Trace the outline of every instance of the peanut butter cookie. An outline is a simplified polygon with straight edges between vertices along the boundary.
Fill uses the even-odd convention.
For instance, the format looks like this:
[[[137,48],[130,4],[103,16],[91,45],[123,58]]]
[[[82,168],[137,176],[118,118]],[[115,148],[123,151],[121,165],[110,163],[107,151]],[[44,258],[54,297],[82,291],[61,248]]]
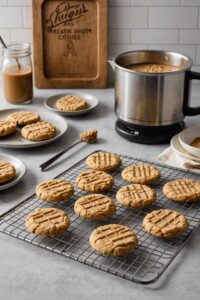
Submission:
[[[121,164],[122,163],[120,158],[118,155],[108,152],[104,152],[100,151],[102,152],[96,152],[88,157],[86,160],[86,164],[92,169],[94,170],[105,171],[110,171],[115,169],[119,167]]]
[[[123,256],[128,254],[136,248],[138,244],[138,240],[136,235],[133,230],[125,226],[118,224],[111,224],[107,225],[101,226],[94,230],[90,236],[90,244],[92,248],[101,253],[106,255],[119,256]]]
[[[89,219],[98,220],[104,219],[104,218],[112,216],[116,211],[116,207],[111,198],[101,194],[93,194],[85,196],[84,196],[80,198],[75,202],[74,209],[76,214],[81,217]]]
[[[66,215],[64,211],[54,208],[38,208],[33,212],[28,215],[26,219],[25,225],[28,231],[32,233],[41,235],[46,236],[53,236],[62,233],[67,230],[70,224],[70,220],[68,216]]]
[[[11,180],[15,177],[16,173],[16,169],[15,168],[12,164],[5,162],[0,161],[0,184],[2,184],[7,182]]]
[[[39,114],[27,111],[18,111],[16,112],[15,112],[10,115],[9,114],[8,120],[11,121],[16,122],[17,125],[22,126],[29,124],[31,124],[40,121],[40,117]]]
[[[61,111],[66,112],[70,112],[82,110],[87,108],[88,106],[87,102],[83,99],[77,96],[73,95],[67,95],[61,98],[56,101],[56,108]]]
[[[114,183],[114,180],[112,176],[102,171],[96,171],[90,170],[82,173],[76,178],[76,183],[79,188],[85,191],[90,192],[100,192],[111,189]]]
[[[166,183],[163,188],[163,192],[166,197],[172,200],[179,202],[188,202],[199,201],[200,199],[200,182],[195,182],[191,180],[187,179],[179,179],[177,180],[171,181]]]
[[[173,210],[167,209],[162,209],[158,210],[155,210],[150,213],[146,215],[143,221],[143,225],[146,231],[151,234],[157,237],[162,237],[166,238],[178,236],[187,230],[189,224],[185,216],[178,212]]]
[[[0,120],[0,137],[6,136],[16,131],[17,126],[15,122],[7,120]]]
[[[117,200],[120,204],[134,208],[142,208],[154,203],[156,200],[156,192],[148,186],[139,184],[131,184],[133,185],[128,185],[123,187],[117,192],[116,197]]]
[[[134,164],[136,165],[131,165],[127,167],[123,170],[121,175],[123,179],[131,183],[149,184],[156,183],[160,178],[160,173],[159,169],[158,169],[152,165],[146,164]]]
[[[50,179],[52,180],[47,180],[37,185],[36,190],[36,194],[39,198],[48,202],[55,202],[69,199],[74,193],[74,189],[72,185],[67,181],[62,179]]]
[[[56,136],[56,127],[50,123],[45,121],[41,121],[31,124],[29,124],[23,127],[21,131],[22,136],[26,139],[33,141],[41,141],[50,139]]]

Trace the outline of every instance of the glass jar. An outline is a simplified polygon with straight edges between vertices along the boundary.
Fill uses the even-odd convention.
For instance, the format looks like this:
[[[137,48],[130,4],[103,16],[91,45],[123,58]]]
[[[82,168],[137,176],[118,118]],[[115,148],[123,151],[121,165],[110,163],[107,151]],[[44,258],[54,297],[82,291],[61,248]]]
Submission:
[[[8,48],[3,48],[3,63],[2,67],[3,79],[3,87],[5,99],[10,103],[15,104],[23,104],[28,103],[32,100],[33,96],[33,87],[32,72],[31,49],[30,45],[26,43],[18,43],[16,44],[11,44],[6,47]]]

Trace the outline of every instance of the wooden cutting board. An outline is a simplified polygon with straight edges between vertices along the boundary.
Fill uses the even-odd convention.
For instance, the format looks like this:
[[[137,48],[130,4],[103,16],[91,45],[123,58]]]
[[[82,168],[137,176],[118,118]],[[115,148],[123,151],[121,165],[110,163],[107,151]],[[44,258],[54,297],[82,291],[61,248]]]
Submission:
[[[102,88],[106,87],[107,81],[107,0],[33,0],[33,35],[34,57],[35,85],[39,88]]]

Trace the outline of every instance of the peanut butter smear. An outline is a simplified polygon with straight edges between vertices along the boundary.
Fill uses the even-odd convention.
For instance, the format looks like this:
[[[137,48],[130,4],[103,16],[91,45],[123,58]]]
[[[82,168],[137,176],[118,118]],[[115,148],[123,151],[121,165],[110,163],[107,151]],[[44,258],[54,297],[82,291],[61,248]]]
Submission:
[[[190,145],[192,146],[200,149],[200,137],[198,137],[196,138],[192,141]]]
[[[85,132],[81,134],[80,134],[79,138],[83,141],[88,142],[86,143],[91,143],[96,142],[97,138],[97,133],[99,132],[95,129],[91,130]]]

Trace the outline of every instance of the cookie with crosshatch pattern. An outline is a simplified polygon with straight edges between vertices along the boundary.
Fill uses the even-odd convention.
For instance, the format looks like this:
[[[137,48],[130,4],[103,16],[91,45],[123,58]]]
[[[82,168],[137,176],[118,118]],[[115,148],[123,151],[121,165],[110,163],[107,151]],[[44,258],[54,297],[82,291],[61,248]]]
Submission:
[[[168,209],[162,209],[158,210],[155,210],[150,213],[148,213],[145,217],[143,221],[143,225],[146,231],[152,235],[156,236],[157,237],[162,237],[166,238],[178,236],[186,231],[189,225],[186,217],[180,213],[176,211]]]
[[[166,183],[163,188],[163,192],[166,197],[172,200],[179,202],[187,202],[200,201],[200,182],[196,182],[189,179],[179,179],[177,180],[171,181]]]
[[[86,163],[91,169],[96,170],[105,171],[109,171],[113,170],[117,168],[121,165],[122,162],[120,157],[116,154],[110,152],[106,152],[100,151],[92,154],[86,159]]]
[[[88,170],[80,174],[76,179],[76,185],[81,189],[88,192],[100,192],[111,189],[114,183],[114,181],[113,177],[105,172],[101,171]]]
[[[3,137],[8,135],[14,132],[15,132],[17,127],[16,122],[11,121],[7,120],[0,120],[0,137]]]
[[[132,184],[130,185],[126,185],[119,189],[116,195],[116,198],[119,203],[125,206],[128,206],[134,208],[142,208],[154,203],[155,203],[156,199],[156,191],[151,188],[145,185],[137,184]]]
[[[90,194],[92,195],[87,195],[80,198],[75,202],[74,209],[75,213],[79,216],[87,219],[100,220],[113,215],[116,211],[116,207],[111,198],[108,197],[102,194]]]
[[[28,231],[32,233],[41,235],[46,236],[53,236],[62,233],[67,230],[70,224],[70,220],[68,216],[66,215],[64,211],[54,208],[38,208],[33,212],[28,215],[25,222],[25,225]]]
[[[110,224],[102,226],[101,226],[94,230],[90,236],[90,239],[89,239],[91,247],[102,254],[116,256],[123,256],[128,254],[134,250],[137,246],[138,244],[138,240],[137,236],[134,232],[133,230],[128,227],[118,224]]]
[[[47,180],[37,185],[36,189],[36,193],[37,197],[48,202],[55,202],[63,200],[68,200],[74,193],[74,189],[71,183],[70,184],[67,180],[61,179],[49,179],[51,180]]]
[[[123,179],[131,183],[150,184],[158,182],[160,178],[160,170],[154,166],[149,164],[145,164],[141,163],[142,164],[133,164],[127,167],[123,170],[121,175]]]
[[[85,109],[89,106],[88,105],[86,101],[80,97],[73,95],[67,95],[62,97],[56,101],[56,108],[61,111],[68,112],[77,111]]]
[[[11,180],[15,177],[16,173],[16,171],[15,167],[11,164],[7,162],[0,161],[0,184],[6,183],[7,182]]]
[[[17,125],[22,126],[29,124],[36,123],[34,122],[40,121],[40,117],[39,114],[27,111],[18,111],[13,113],[8,116],[8,120],[15,122],[16,122]]]
[[[35,123],[29,124],[27,125],[22,128],[21,133],[24,138],[33,141],[41,141],[50,139],[56,136],[56,127],[52,124],[50,122],[44,121],[40,121]]]

